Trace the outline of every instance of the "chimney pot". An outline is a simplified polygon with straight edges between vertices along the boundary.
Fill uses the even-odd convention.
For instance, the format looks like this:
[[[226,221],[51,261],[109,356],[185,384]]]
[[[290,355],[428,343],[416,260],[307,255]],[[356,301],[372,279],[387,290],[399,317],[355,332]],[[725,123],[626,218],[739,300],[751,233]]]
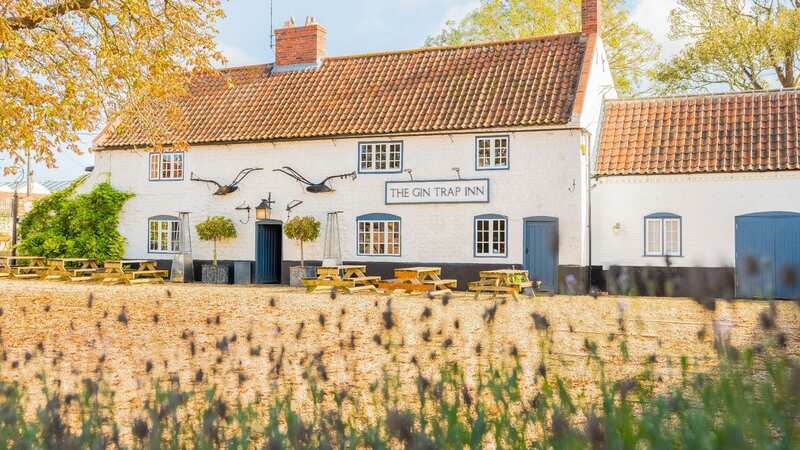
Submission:
[[[325,55],[326,45],[326,29],[318,23],[313,16],[308,16],[303,26],[296,26],[293,18],[288,19],[283,28],[275,29],[275,65],[278,70],[289,66],[288,70],[292,70],[292,66],[307,66],[318,65]]]

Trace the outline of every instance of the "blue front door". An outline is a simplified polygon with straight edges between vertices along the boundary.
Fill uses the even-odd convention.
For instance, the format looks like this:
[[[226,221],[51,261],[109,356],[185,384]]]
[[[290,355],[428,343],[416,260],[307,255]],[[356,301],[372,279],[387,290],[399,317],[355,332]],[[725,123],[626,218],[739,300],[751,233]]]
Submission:
[[[533,280],[542,282],[540,289],[551,292],[557,292],[558,248],[558,222],[557,218],[543,217],[525,219],[524,226],[524,264],[529,273],[529,277]]]
[[[268,284],[278,284],[281,280],[282,241],[281,228],[281,224],[256,224],[256,279],[257,283]]]
[[[735,239],[736,255],[736,278],[737,296],[744,298],[775,298],[790,299],[800,297],[800,214],[781,212],[767,212],[736,217],[736,235]]]

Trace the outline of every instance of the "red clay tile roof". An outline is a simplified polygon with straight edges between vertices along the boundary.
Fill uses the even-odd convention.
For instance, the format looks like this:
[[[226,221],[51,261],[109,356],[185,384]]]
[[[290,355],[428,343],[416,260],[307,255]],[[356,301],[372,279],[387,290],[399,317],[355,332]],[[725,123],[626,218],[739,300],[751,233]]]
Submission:
[[[605,106],[596,171],[598,175],[674,174],[800,170],[800,90],[783,90],[649,99],[608,101]]]
[[[191,94],[180,101],[184,124],[170,142],[204,143],[254,141],[461,130],[501,127],[562,125],[571,121],[587,40],[577,33],[511,41],[344,57],[329,57],[318,69],[289,72],[272,72],[272,65],[250,66],[223,70],[223,76],[198,76],[190,85]],[[136,123],[105,130],[95,143],[98,147],[125,147],[150,143]]]

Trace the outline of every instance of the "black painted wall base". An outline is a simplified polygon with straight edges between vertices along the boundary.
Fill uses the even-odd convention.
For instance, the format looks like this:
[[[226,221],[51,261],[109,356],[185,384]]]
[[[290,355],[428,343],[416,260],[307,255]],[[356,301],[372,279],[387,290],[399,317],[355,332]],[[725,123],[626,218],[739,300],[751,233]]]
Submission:
[[[366,265],[368,274],[378,276],[386,280],[394,277],[394,269],[404,267],[433,266],[442,268],[442,278],[449,279],[456,279],[458,283],[458,290],[467,290],[468,283],[479,280],[479,272],[487,270],[508,269],[519,269],[521,265],[503,264],[444,263],[435,263],[429,262],[417,263],[345,261],[345,264]],[[559,266],[558,271],[559,282],[558,293],[573,295],[580,295],[588,292],[590,272],[588,268],[577,266]],[[231,272],[231,283],[234,278],[233,273],[235,262],[242,262],[251,264],[251,283],[254,283],[255,261],[247,261],[219,260],[217,265],[229,267]],[[300,265],[300,261],[283,261],[281,267],[281,284],[289,284],[289,268]],[[203,264],[208,264],[212,262],[205,260],[193,260],[195,281],[200,281],[201,268]],[[170,269],[172,260],[158,260],[158,268],[163,269]],[[304,261],[308,266],[320,266],[322,261]]]
[[[607,271],[600,268],[592,268],[591,284],[601,290],[617,295],[657,296],[730,299],[735,297],[735,269],[731,268],[654,267],[611,266]]]

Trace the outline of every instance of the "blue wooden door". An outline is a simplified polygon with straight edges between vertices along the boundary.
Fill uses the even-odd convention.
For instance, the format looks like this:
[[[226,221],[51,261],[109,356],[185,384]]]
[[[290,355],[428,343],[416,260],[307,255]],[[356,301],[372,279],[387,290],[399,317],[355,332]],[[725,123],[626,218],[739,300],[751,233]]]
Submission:
[[[282,258],[281,249],[282,242],[281,229],[281,225],[277,224],[257,224],[256,233],[256,279],[257,283],[268,284],[276,284],[281,282],[281,262]]]
[[[546,218],[538,218],[526,219],[524,223],[525,228],[524,235],[524,264],[529,273],[529,277],[533,280],[542,282],[540,289],[551,292],[557,292],[558,248],[558,222],[556,218]]]
[[[768,212],[736,217],[736,276],[737,296],[744,298],[800,298],[800,213]]]

